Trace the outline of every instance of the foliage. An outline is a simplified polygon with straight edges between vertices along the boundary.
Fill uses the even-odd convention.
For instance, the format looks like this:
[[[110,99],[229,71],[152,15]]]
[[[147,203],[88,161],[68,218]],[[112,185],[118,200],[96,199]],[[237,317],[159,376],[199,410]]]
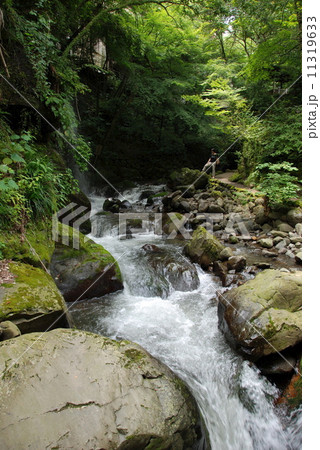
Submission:
[[[19,226],[23,228],[30,218],[42,218],[53,213],[60,207],[66,203],[69,194],[77,190],[77,186],[70,169],[60,172],[50,159],[43,153],[43,149],[40,148],[33,143],[33,137],[27,132],[20,135],[13,134],[7,137],[6,141],[0,145],[0,157],[1,161],[0,188],[1,195],[0,202],[0,226]]]
[[[283,163],[273,164],[264,163],[258,165],[254,175],[258,178],[260,190],[265,193],[268,199],[270,206],[274,208],[278,208],[282,206],[290,206],[296,197],[300,189],[298,177],[293,174],[294,171],[295,173],[298,169],[288,162],[281,162]]]

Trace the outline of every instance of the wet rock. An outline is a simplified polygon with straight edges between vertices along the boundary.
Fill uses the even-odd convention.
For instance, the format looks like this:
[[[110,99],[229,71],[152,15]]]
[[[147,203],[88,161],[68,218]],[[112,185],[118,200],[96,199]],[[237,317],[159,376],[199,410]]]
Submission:
[[[21,333],[18,327],[13,322],[9,321],[4,321],[0,323],[0,340],[2,341],[10,339],[17,337],[21,335]]]
[[[26,264],[18,263],[9,263],[10,270],[15,276],[14,282],[0,287],[0,320],[13,322],[23,334],[36,331],[45,331],[51,327],[55,328],[60,327],[69,327],[66,305],[52,278],[43,270]],[[11,329],[10,333],[14,332]]]
[[[115,213],[118,213],[121,206],[121,200],[117,199],[106,199],[103,205],[103,211],[107,211]]]
[[[220,257],[221,261],[225,261],[229,259],[229,258],[233,256],[233,252],[231,248],[229,247],[225,247],[220,253]]]
[[[147,291],[150,296],[158,296],[165,298],[174,290],[184,292],[193,291],[199,287],[200,282],[197,270],[193,264],[184,256],[180,254],[173,253],[163,248],[154,248],[158,246],[152,246],[153,248],[146,252],[145,245],[143,249],[144,255],[144,259],[137,259],[137,263],[145,265],[144,278],[137,281],[135,288],[137,295],[145,295]]]
[[[282,351],[301,342],[302,334],[302,279],[301,272],[285,273],[276,270],[268,269],[258,274],[255,279],[248,281],[241,286],[224,293],[219,299],[218,311],[219,327],[232,347],[250,359],[255,360],[267,355]]]
[[[110,253],[101,246],[88,239],[85,240],[85,237],[80,232],[78,238],[79,249],[77,250],[57,242],[50,266],[50,271],[57,286],[63,295],[66,301],[72,302],[81,299],[89,299],[95,297],[100,297],[106,294],[119,290],[123,288],[121,273],[118,264]],[[72,245],[73,231],[69,226],[61,225],[59,235],[62,236],[62,243],[65,236]]]
[[[263,262],[261,262],[257,264],[257,266],[258,268],[263,270],[268,269],[272,266],[271,265],[270,263]]]
[[[83,331],[59,329],[44,334],[33,333],[0,343],[0,372],[10,368],[0,380],[1,398],[0,418],[2,429],[1,439],[7,449],[81,448],[100,449],[166,449],[198,448],[200,437],[200,416],[195,401],[184,383],[169,369],[136,344],[125,341],[116,342],[104,337]],[[19,359],[19,364],[10,367],[10,362]]]
[[[219,259],[220,254],[224,247],[217,238],[210,233],[203,227],[198,227],[194,232],[192,236],[192,240],[186,245],[185,250],[186,255],[189,256],[192,261],[198,263],[203,267],[207,269],[210,264]]]
[[[227,287],[226,286],[227,277],[228,273],[226,265],[218,261],[215,261],[213,264],[213,272],[220,278],[223,287]]]
[[[158,245],[150,244],[146,244],[142,246],[142,250],[147,253],[163,253],[164,250],[157,246]]]
[[[127,200],[125,200],[121,202],[119,206],[121,210],[125,210],[130,209],[132,208],[132,204]]]
[[[266,375],[276,375],[287,374],[293,371],[297,362],[295,357],[283,355],[283,357],[279,354],[274,354],[261,359],[262,360],[258,361],[257,366],[262,373]]]
[[[262,255],[268,257],[272,258],[276,258],[277,257],[277,253],[268,251],[269,250],[263,250],[262,253]]]
[[[268,248],[268,249],[272,248],[274,244],[272,239],[270,238],[263,238],[265,239],[261,239],[257,242],[264,248]]]
[[[233,256],[228,259],[227,264],[228,270],[234,270],[237,272],[239,272],[243,270],[246,266],[246,258],[243,256]]]
[[[92,230],[92,226],[91,221],[92,220],[88,219],[86,221],[82,223],[79,227],[79,231],[83,234],[90,234]]]

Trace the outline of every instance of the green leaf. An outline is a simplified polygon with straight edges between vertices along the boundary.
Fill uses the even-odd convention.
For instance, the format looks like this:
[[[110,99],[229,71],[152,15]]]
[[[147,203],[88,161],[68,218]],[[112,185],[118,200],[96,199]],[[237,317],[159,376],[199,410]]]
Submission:
[[[15,153],[11,155],[11,159],[15,162],[25,162],[25,161],[21,156],[16,153]]]
[[[9,169],[8,171],[9,167],[7,165],[3,164],[1,164],[0,167],[0,172],[4,173],[8,173]]]
[[[7,157],[5,158],[4,158],[2,162],[4,163],[2,164],[8,165],[12,163],[13,162],[12,159],[11,159]]]

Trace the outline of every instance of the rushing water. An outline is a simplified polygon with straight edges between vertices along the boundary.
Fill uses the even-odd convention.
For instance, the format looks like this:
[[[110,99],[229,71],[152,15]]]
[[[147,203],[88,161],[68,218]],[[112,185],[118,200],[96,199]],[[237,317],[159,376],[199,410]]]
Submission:
[[[142,246],[147,243],[153,243],[182,257],[180,244],[167,241],[149,231],[136,234],[133,239],[119,240],[115,221],[100,215],[93,229],[92,238],[111,252],[118,261],[124,278],[124,290],[96,300],[77,304],[72,313],[77,327],[118,339],[127,339],[138,343],[170,368],[188,384],[198,404],[206,424],[212,449],[224,450],[275,449],[301,449],[301,411],[296,412],[292,417],[283,417],[273,404],[277,389],[251,365],[236,354],[227,344],[218,329],[216,291],[222,287],[214,282],[211,276],[197,267],[200,284],[197,290],[190,292],[183,292],[172,290],[166,298],[152,296],[145,268],[137,259]],[[102,209],[103,199],[99,197],[92,197],[93,214]],[[141,188],[123,194],[133,203],[137,201],[141,192]]]

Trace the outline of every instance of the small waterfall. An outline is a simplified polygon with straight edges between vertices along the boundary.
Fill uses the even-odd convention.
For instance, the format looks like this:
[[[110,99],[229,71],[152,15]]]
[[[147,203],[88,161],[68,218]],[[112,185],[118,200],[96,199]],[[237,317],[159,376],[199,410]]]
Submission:
[[[277,389],[253,366],[236,354],[228,345],[218,329],[216,291],[222,287],[214,282],[209,274],[196,267],[197,276],[199,281],[193,290],[184,292],[171,288],[164,297],[152,289],[152,282],[148,276],[140,249],[146,244],[154,244],[164,249],[177,258],[181,258],[181,243],[162,240],[160,236],[150,232],[135,235],[133,239],[119,240],[114,230],[115,217],[106,220],[98,236],[93,233],[92,238],[111,252],[118,261],[124,278],[124,290],[101,299],[81,304],[72,311],[77,327],[105,335],[115,339],[128,339],[136,342],[167,365],[188,384],[201,410],[208,431],[212,449],[227,450],[283,450],[287,449],[294,450],[301,448],[301,411],[296,411],[290,418],[281,416],[281,412],[274,405],[274,399],[277,395]],[[126,198],[133,203],[139,202],[143,186],[126,193]],[[92,209],[95,213],[102,208],[103,199],[92,196]]]

